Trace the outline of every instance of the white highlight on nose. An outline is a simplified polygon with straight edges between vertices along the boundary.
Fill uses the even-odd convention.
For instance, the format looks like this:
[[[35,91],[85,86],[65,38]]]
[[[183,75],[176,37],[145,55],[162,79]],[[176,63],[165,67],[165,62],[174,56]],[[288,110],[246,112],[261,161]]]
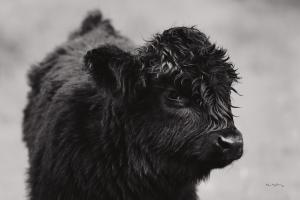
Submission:
[[[222,136],[220,137],[222,141],[227,143],[232,144],[236,141],[233,140],[235,139],[231,137],[226,138]]]
[[[222,141],[230,144],[237,143],[242,143],[242,140],[238,138],[233,137],[229,137],[225,138],[226,137],[221,136]]]

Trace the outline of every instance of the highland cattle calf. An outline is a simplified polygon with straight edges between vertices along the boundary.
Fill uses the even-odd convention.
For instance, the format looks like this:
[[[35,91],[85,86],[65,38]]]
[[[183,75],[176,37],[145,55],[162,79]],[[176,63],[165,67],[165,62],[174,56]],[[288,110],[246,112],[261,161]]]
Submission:
[[[29,150],[29,177],[28,181],[29,197],[32,200],[197,200],[195,189],[197,182],[207,178],[212,169],[224,167],[241,157],[243,150],[243,143],[241,134],[234,125],[230,95],[233,90],[232,83],[238,80],[236,70],[228,60],[225,50],[211,43],[205,34],[193,27],[174,27],[157,34],[143,46],[137,47],[129,40],[114,29],[108,20],[104,20],[98,10],[87,15],[80,28],[71,34],[68,41],[60,46],[40,63],[32,68],[29,74],[31,90],[28,96],[29,101],[24,113],[23,129],[25,142]]]

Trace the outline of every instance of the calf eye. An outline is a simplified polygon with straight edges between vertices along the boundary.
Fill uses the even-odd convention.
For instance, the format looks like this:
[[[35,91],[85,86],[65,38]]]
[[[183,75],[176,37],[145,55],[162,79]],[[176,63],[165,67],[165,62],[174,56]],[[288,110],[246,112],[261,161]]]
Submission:
[[[172,103],[178,106],[185,106],[187,104],[188,100],[187,98],[181,95],[176,91],[174,90],[170,90],[167,96],[167,99]]]

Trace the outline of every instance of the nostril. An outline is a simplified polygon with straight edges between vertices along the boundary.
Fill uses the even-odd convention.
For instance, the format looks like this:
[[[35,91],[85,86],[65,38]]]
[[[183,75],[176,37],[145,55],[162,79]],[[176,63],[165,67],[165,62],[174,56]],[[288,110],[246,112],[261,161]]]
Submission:
[[[217,140],[217,145],[223,149],[223,150],[230,149],[232,146],[234,142],[231,138],[226,138],[222,136],[219,136]]]

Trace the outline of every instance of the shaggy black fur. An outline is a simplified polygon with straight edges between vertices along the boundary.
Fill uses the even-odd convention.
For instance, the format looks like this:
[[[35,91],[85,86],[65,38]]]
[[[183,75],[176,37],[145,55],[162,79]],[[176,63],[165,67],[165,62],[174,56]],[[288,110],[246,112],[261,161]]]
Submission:
[[[29,94],[29,102],[24,112],[24,139],[29,150],[29,199],[34,200],[192,200],[198,199],[194,189],[197,182],[206,178],[212,169],[224,167],[242,156],[242,138],[240,132],[235,128],[231,111],[230,93],[233,89],[232,85],[238,78],[235,70],[225,55],[225,51],[212,44],[205,35],[193,27],[175,27],[158,34],[142,47],[137,48],[127,39],[114,30],[109,21],[103,20],[100,11],[93,11],[83,22],[80,28],[71,34],[68,41],[53,52],[41,63],[33,67],[29,75],[31,90]]]

